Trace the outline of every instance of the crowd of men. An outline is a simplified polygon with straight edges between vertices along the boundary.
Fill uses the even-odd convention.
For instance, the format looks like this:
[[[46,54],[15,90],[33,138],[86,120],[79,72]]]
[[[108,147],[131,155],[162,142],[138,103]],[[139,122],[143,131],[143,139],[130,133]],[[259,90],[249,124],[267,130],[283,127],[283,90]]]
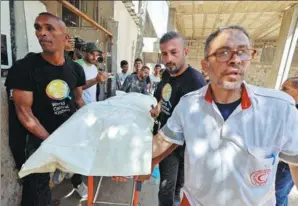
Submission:
[[[143,66],[143,62],[140,58],[136,58],[134,62],[134,67],[135,71],[131,74],[128,73],[128,70],[129,66],[127,61],[126,60],[122,60],[120,64],[121,70],[122,71],[117,74],[116,79],[117,85],[117,89],[127,92],[134,92],[151,95],[153,96],[158,84],[161,80],[161,75],[163,74],[164,70],[160,64],[155,65],[153,73],[150,76],[151,70],[148,66]]]
[[[298,185],[298,112],[295,105],[298,100],[298,78],[291,78],[282,85],[283,92],[254,86],[246,83],[244,77],[256,52],[245,29],[238,26],[221,27],[210,35],[205,42],[204,58],[201,62],[204,75],[187,63],[188,49],[182,36],[176,32],[167,32],[160,40],[160,48],[165,71],[159,64],[155,65],[154,72],[150,76],[150,67],[144,66],[141,58],[134,61],[135,72],[128,74],[129,64],[124,60],[120,62],[121,72],[116,75],[117,88],[126,92],[135,92],[152,95],[157,99],[158,103],[149,113],[160,122],[154,127],[152,169],[159,163],[161,176],[158,197],[160,206],[237,205],[287,205],[287,196],[294,184]],[[74,113],[86,104],[97,101],[97,85],[104,82],[110,75],[98,69],[99,59],[102,63],[102,52],[92,43],[75,42],[79,45],[79,49],[70,52],[71,58],[67,57],[65,51],[70,45],[66,26],[62,20],[50,13],[40,13],[34,23],[37,38],[42,48],[42,52],[28,55],[14,64],[10,70],[6,82],[6,86],[10,92],[18,120],[26,133],[21,141],[15,138],[13,142],[24,141],[24,148],[12,146],[12,150],[19,150],[14,155],[19,156],[23,154],[25,158],[15,158],[19,168],[24,161],[62,124]],[[22,206],[49,206],[53,204],[49,185],[50,175],[46,173],[28,175],[23,180]],[[75,174],[71,177],[73,186],[82,197],[87,196],[87,189],[80,174]],[[149,179],[150,175],[136,177],[139,183]],[[112,177],[116,181],[126,180],[126,177]],[[276,198],[271,195],[275,183]],[[180,200],[182,187],[184,196]]]

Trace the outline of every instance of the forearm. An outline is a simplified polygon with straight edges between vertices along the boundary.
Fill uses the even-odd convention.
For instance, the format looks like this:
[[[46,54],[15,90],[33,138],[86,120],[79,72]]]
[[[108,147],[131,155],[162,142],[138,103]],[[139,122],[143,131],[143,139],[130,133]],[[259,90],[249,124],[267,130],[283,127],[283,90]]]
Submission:
[[[297,189],[298,189],[298,166],[296,165],[289,165],[293,181]]]
[[[85,105],[85,103],[83,99],[81,98],[79,100],[78,98],[75,102],[77,107],[77,109],[79,109]]]
[[[173,145],[173,143],[166,141],[158,132],[153,138],[152,155],[152,159],[159,158],[164,156],[168,156],[165,154],[168,153],[170,148],[173,149],[171,146]]]
[[[93,86],[98,83],[96,79],[97,78],[92,78],[94,79],[87,80],[85,84],[85,85],[82,86],[83,90],[87,89]]]
[[[42,126],[38,120],[33,114],[31,111],[26,111],[17,108],[17,115],[20,121],[25,128],[35,136],[39,138],[44,140],[45,139],[50,135],[46,129]]]
[[[146,89],[147,93],[150,93],[151,85],[150,83],[146,85]]]
[[[122,85],[120,90],[125,91],[123,92],[128,92],[130,86],[129,83],[124,82],[124,84]]]
[[[158,164],[158,163],[164,159],[174,151],[178,146],[179,145],[173,144],[165,151],[165,152],[158,156],[152,159],[152,163],[154,166]]]

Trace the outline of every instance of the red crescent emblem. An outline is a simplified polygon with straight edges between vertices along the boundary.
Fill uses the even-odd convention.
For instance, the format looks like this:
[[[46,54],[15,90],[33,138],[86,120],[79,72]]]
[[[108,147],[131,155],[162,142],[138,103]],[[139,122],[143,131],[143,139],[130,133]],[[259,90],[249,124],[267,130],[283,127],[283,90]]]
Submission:
[[[255,172],[254,172],[250,175],[250,179],[252,184],[258,186],[262,186],[266,184],[271,172],[271,170],[270,169],[266,169],[264,170],[259,170]]]

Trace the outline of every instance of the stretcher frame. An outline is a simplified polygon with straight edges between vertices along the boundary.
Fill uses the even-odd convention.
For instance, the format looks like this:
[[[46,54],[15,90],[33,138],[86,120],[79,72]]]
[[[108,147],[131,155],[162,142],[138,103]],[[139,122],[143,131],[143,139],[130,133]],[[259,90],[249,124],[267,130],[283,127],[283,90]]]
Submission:
[[[91,206],[99,204],[116,205],[134,206],[138,206],[138,199],[139,191],[136,185],[137,185],[137,182],[134,181],[132,190],[132,194],[130,203],[117,203],[113,202],[97,201],[96,200],[98,196],[101,185],[103,178],[101,175],[98,185],[94,196],[94,177],[92,176],[88,176],[88,193],[87,206]]]

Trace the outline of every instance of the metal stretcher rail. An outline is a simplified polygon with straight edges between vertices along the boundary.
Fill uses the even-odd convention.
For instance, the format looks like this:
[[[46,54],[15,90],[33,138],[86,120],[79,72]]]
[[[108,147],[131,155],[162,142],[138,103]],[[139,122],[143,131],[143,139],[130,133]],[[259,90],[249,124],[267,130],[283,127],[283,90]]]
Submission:
[[[96,200],[99,194],[99,191],[102,183],[103,177],[100,177],[100,179],[94,196],[94,177],[92,176],[88,176],[88,197],[87,206],[92,206],[97,204],[116,205],[136,206],[138,205],[138,192],[140,191],[140,187],[137,187],[138,182],[134,182],[133,185],[132,194],[130,203],[117,203],[113,202],[97,201]]]

